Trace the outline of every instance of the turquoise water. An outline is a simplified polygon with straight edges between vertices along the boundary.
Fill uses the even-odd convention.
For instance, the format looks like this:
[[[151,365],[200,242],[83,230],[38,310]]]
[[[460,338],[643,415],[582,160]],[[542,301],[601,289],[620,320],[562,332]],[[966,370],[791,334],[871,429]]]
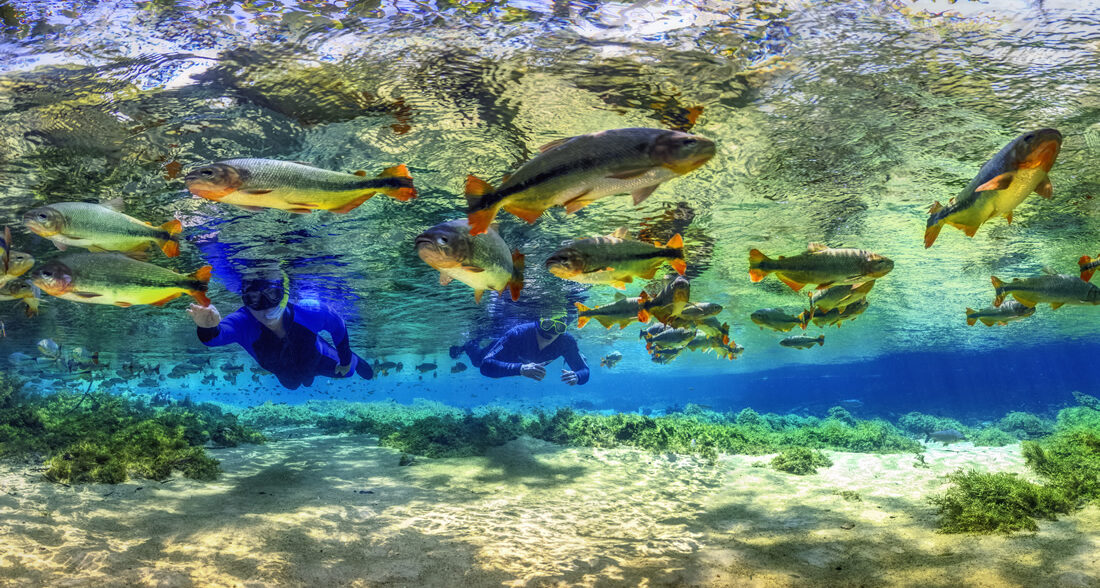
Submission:
[[[974,427],[1017,410],[1053,417],[1078,391],[1095,395],[1100,308],[1043,305],[1029,318],[999,326],[967,325],[964,309],[989,307],[994,295],[991,279],[1078,272],[1077,258],[1100,252],[1100,4],[1067,0],[986,2],[506,1],[27,2],[0,1],[0,224],[12,227],[14,249],[31,253],[40,265],[61,255],[50,242],[23,228],[22,215],[32,208],[65,201],[120,202],[124,212],[157,225],[175,217],[184,227],[179,258],[152,252],[150,262],[185,273],[212,264],[209,296],[224,316],[240,306],[240,273],[273,260],[289,275],[292,300],[320,298],[346,318],[353,350],[373,362],[400,362],[404,367],[370,381],[318,379],[312,387],[287,392],[236,347],[202,347],[181,297],[162,307],[79,304],[42,294],[40,314],[26,318],[20,302],[0,301],[5,366],[39,392],[96,385],[119,395],[158,394],[243,408],[269,401],[297,404],[311,400],[412,401],[420,397],[467,409],[490,404],[519,412],[541,407],[664,415],[697,403],[719,412],[743,409],[820,416],[845,401],[856,417],[894,420],[911,411],[949,416]],[[431,225],[466,216],[464,187],[468,173],[496,184],[552,140],[627,126],[684,130],[715,141],[716,156],[698,170],[667,182],[637,207],[626,194],[604,198],[573,215],[555,207],[531,225],[501,210],[500,236],[528,257],[520,300],[488,292],[480,304],[463,284],[439,285],[437,272],[418,258],[413,240]],[[620,226],[660,242],[682,234],[693,301],[718,303],[742,354],[735,361],[688,350],[666,365],[651,361],[635,323],[624,329],[576,325],[576,302],[592,307],[614,302],[616,289],[564,281],[547,272],[544,261],[565,240],[609,234]],[[405,203],[378,195],[347,214],[247,211],[189,194],[182,177],[195,166],[243,156],[287,160],[348,172],[407,164],[420,197]],[[796,314],[806,307],[808,288],[797,294],[774,277],[749,281],[748,251],[794,256],[813,242],[875,251],[894,260],[894,269],[874,285],[866,312],[839,328],[808,326],[805,335],[826,337],[824,345],[804,350],[779,346],[783,334],[760,328],[748,318],[757,309],[775,307]],[[929,208],[958,194],[994,154],[1020,134],[1049,126],[1065,138],[1052,169],[1053,199],[1032,195],[1015,209],[1013,222],[991,219],[972,238],[946,226],[932,248],[923,247]],[[587,386],[570,388],[557,381],[558,361],[545,381],[485,379],[473,368],[455,372],[447,350],[473,337],[489,341],[518,324],[563,311],[593,372]],[[99,354],[101,365],[90,371],[35,361],[41,339]],[[192,361],[199,372],[170,378],[173,367]],[[135,361],[160,370],[136,375],[121,367]],[[613,369],[598,365],[613,350],[624,357]],[[625,292],[637,297],[646,281],[637,279]],[[244,366],[235,381],[225,366]],[[647,288],[660,289],[665,268]]]

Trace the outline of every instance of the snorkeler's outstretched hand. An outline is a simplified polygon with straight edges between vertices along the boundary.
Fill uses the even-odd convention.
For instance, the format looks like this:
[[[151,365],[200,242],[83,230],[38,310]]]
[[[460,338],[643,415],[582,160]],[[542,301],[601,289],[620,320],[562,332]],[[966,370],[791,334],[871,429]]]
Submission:
[[[571,386],[577,384],[579,380],[578,376],[574,371],[568,370],[563,369],[561,375],[561,381]]]
[[[218,326],[221,318],[219,313],[215,306],[211,304],[206,306],[201,306],[192,303],[187,310],[188,313],[198,327],[207,328],[212,328]]]
[[[520,372],[521,375],[535,380],[540,381],[545,377],[546,371],[542,363],[529,363],[521,365]]]

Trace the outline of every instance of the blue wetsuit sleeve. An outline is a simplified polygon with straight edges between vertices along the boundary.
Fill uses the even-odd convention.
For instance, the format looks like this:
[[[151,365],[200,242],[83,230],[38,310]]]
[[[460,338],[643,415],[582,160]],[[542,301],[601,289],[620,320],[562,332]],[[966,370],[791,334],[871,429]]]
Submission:
[[[345,366],[351,363],[353,355],[350,345],[350,339],[346,325],[342,317],[327,305],[311,299],[298,302],[295,306],[296,321],[314,331],[327,331],[337,352],[340,364]]]
[[[236,323],[236,315],[232,314],[220,320],[219,324],[211,328],[197,327],[197,335],[200,341],[205,345],[209,347],[226,345],[236,343],[245,344],[240,339],[243,333],[239,333]]]
[[[568,348],[562,356],[571,369],[578,377],[578,385],[583,385],[588,381],[590,373],[589,367],[580,353],[577,345],[575,339],[568,342]]]
[[[482,361],[480,368],[481,373],[485,376],[495,378],[507,377],[520,375],[522,364],[520,363],[507,362],[497,359],[497,355],[507,347],[510,347],[519,343],[511,331],[498,340],[486,353]]]

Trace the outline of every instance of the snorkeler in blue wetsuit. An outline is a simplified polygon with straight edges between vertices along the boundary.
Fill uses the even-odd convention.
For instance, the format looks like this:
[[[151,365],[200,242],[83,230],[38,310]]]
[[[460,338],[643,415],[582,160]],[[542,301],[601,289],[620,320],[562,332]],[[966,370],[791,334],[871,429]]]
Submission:
[[[342,318],[327,306],[315,300],[305,300],[290,305],[284,274],[268,272],[242,281],[242,298],[244,306],[223,319],[213,305],[205,306],[191,305],[188,312],[196,323],[198,337],[205,346],[218,346],[237,343],[256,360],[261,367],[273,373],[284,387],[291,389],[311,385],[315,377],[347,378],[354,373],[366,379],[373,378],[373,371],[368,362],[352,352],[346,326]],[[332,339],[332,346],[318,336],[319,331],[327,331]]]
[[[571,385],[583,385],[589,380],[589,368],[579,352],[575,338],[565,332],[566,324],[563,318],[549,318],[515,327],[506,333],[486,350],[481,350],[478,344],[461,348],[467,351],[472,363],[477,366],[475,355],[480,355],[480,369],[482,374],[489,377],[498,378],[521,375],[540,382],[546,375],[545,365],[562,356],[570,368],[562,370],[561,381]]]

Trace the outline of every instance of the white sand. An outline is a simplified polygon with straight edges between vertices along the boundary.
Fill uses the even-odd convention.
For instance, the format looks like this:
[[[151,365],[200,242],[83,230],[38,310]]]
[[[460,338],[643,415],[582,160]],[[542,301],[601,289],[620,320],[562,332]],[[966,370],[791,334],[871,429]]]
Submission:
[[[526,438],[478,458],[422,460],[410,467],[398,467],[398,452],[378,447],[371,438],[317,436],[215,451],[226,473],[214,484],[186,480],[66,487],[45,482],[24,466],[0,469],[0,584],[40,586],[260,586],[265,585],[372,586],[1098,586],[1100,575],[1100,509],[1093,506],[1056,522],[1040,522],[1040,533],[1005,537],[936,534],[934,509],[923,499],[945,488],[944,475],[961,466],[1025,473],[1017,447],[977,448],[965,445],[927,451],[928,469],[913,468],[914,456],[829,453],[836,465],[813,476],[798,477],[751,465],[771,457],[727,456],[714,466],[695,459],[634,451],[562,448]],[[855,490],[863,500],[850,502],[833,492]]]

